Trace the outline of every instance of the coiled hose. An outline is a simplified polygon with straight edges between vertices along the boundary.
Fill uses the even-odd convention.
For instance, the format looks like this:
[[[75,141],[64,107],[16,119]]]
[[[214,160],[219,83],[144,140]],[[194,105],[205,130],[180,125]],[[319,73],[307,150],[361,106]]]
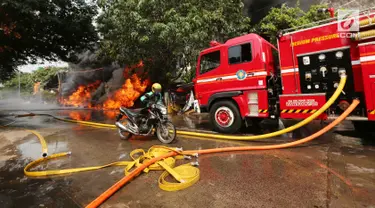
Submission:
[[[359,24],[361,28],[364,27],[370,26],[374,24],[375,24],[375,17],[371,18],[368,18],[360,21]]]
[[[367,30],[369,31],[359,32],[355,34],[354,35],[352,38],[353,40],[357,41],[373,38],[375,38],[375,30]]]
[[[359,100],[354,100],[347,110],[343,113],[335,120],[331,123],[319,131],[308,137],[292,142],[283,144],[273,145],[254,146],[236,147],[229,147],[212,149],[183,151],[181,154],[207,154],[223,152],[238,151],[262,150],[277,149],[292,147],[298,145],[308,142],[322,135],[330,130],[341,122],[357,107],[360,102]],[[169,153],[153,159],[135,169],[132,173],[126,176],[107,190],[104,192],[88,205],[87,204],[86,208],[95,208],[99,206],[124,185],[130,181],[138,174],[150,165],[159,161],[165,158],[174,156],[178,154],[177,152],[169,152]]]
[[[126,165],[131,168],[126,168],[126,176],[92,202],[86,207],[97,207],[107,199],[120,188],[141,172],[153,165],[158,165],[166,169],[162,162],[161,164],[159,160],[170,158],[179,155],[187,155],[206,154],[223,152],[236,151],[262,150],[286,148],[302,144],[310,141],[324,134],[346,118],[359,104],[359,100],[354,100],[347,110],[334,121],[324,128],[312,135],[303,139],[289,143],[274,145],[253,146],[239,147],[231,147],[211,149],[201,150],[179,151],[167,147],[159,146],[153,147],[160,149],[152,154],[156,157],[145,159],[142,164],[134,161],[127,161],[111,163],[111,164],[103,166],[90,167],[74,169],[58,170],[45,171],[29,172],[28,169],[37,164],[45,160],[67,155],[71,153],[61,153],[50,156],[46,158],[43,158],[31,163],[25,167],[25,174],[31,176],[45,176],[53,174],[64,174],[68,173],[93,170],[115,165]],[[189,174],[185,175],[189,181],[188,185],[183,183],[185,170],[180,165],[181,168],[176,167],[172,172],[172,176],[174,171],[179,179],[180,183],[174,184],[167,184],[164,179],[168,174],[164,172],[159,179],[159,186],[164,190],[179,190],[187,187],[199,180],[199,171],[191,169]],[[131,153],[131,156],[134,160],[133,154],[145,152],[136,150]],[[133,171],[129,172],[129,171],[133,166],[137,167]],[[168,151],[161,151],[162,148],[166,149]],[[152,147],[149,152],[153,149]]]

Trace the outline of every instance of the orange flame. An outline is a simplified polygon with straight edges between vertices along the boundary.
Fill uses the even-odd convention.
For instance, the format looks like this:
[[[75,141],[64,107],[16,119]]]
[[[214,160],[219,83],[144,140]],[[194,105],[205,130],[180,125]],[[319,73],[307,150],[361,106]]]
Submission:
[[[122,87],[122,88],[118,90],[114,93],[112,97],[109,98],[104,102],[103,107],[105,109],[117,109],[121,107],[121,106],[126,107],[131,107],[134,105],[134,101],[139,98],[142,93],[144,93],[149,83],[148,79],[142,82],[140,78],[139,78],[137,74],[133,74],[130,79],[126,79],[125,83]]]
[[[82,121],[86,121],[91,120],[91,112],[76,112],[74,111],[69,113],[70,118],[74,119],[75,120]]]
[[[66,99],[61,99],[60,102],[61,104],[70,106],[79,107],[91,107],[90,101],[92,96],[91,93],[93,93],[99,86],[101,82],[99,80],[94,83],[90,84],[86,86],[79,86],[77,90],[71,95]]]
[[[130,67],[126,67],[124,71],[125,82],[120,89],[116,91],[101,105],[92,106],[90,102],[93,93],[99,86],[101,82],[97,80],[95,83],[84,86],[79,86],[77,90],[71,95],[68,98],[59,100],[61,104],[70,106],[81,107],[85,107],[97,109],[115,110],[121,107],[131,107],[134,105],[134,101],[138,99],[145,91],[149,83],[149,79],[142,80],[147,74],[144,70],[143,66],[144,66],[142,61],[138,64]],[[110,118],[115,118],[117,112],[104,112],[105,115]],[[74,115],[77,119],[77,114]]]
[[[137,74],[138,77],[143,77],[147,75],[147,74],[144,70],[144,65],[142,61],[140,61],[137,65],[129,66],[131,67],[126,67],[124,71],[124,75],[125,79],[127,79],[131,77],[131,75],[136,74]]]
[[[112,119],[116,118],[116,117],[118,113],[117,111],[103,111],[104,114],[107,118]]]

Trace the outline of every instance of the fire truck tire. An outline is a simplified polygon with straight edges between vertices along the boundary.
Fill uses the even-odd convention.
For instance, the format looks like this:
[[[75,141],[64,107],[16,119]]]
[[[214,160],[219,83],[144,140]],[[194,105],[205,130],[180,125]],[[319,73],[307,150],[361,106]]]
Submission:
[[[222,133],[232,134],[238,132],[242,126],[243,122],[238,108],[234,102],[229,100],[224,100],[216,102],[215,102],[210,109],[210,120],[211,124],[215,131]]]

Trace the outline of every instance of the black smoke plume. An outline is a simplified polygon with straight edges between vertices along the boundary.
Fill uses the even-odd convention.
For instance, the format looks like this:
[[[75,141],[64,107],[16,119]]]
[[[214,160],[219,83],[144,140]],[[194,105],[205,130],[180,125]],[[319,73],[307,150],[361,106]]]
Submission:
[[[66,73],[66,77],[61,86],[61,96],[66,97],[72,94],[81,85],[86,85],[91,84],[99,80],[101,84],[96,93],[95,91],[93,98],[94,97],[98,99],[104,95],[108,86],[110,86],[110,90],[112,91],[122,86],[118,83],[123,83],[124,79],[122,74],[124,68],[114,63],[106,63],[100,62],[98,58],[97,53],[91,51],[87,51],[83,53],[78,55],[78,60],[74,63],[70,63],[68,68],[73,69]]]

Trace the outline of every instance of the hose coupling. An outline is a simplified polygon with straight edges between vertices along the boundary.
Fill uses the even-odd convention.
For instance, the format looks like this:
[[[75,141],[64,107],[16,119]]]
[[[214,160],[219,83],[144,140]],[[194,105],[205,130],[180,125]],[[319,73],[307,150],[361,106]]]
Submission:
[[[68,156],[72,155],[72,153],[70,150],[68,153],[67,151],[67,155],[70,155]]]
[[[179,148],[175,148],[176,151],[183,151],[183,148],[181,147]]]
[[[191,156],[184,155],[184,159],[189,160],[193,159],[192,158]]]
[[[191,162],[190,164],[193,166],[199,166],[199,162]]]
[[[199,156],[199,154],[198,153],[194,153],[193,155],[192,153],[192,156],[198,158]]]
[[[346,70],[344,69],[340,70],[339,69],[339,74],[340,78],[346,78],[347,77]]]

